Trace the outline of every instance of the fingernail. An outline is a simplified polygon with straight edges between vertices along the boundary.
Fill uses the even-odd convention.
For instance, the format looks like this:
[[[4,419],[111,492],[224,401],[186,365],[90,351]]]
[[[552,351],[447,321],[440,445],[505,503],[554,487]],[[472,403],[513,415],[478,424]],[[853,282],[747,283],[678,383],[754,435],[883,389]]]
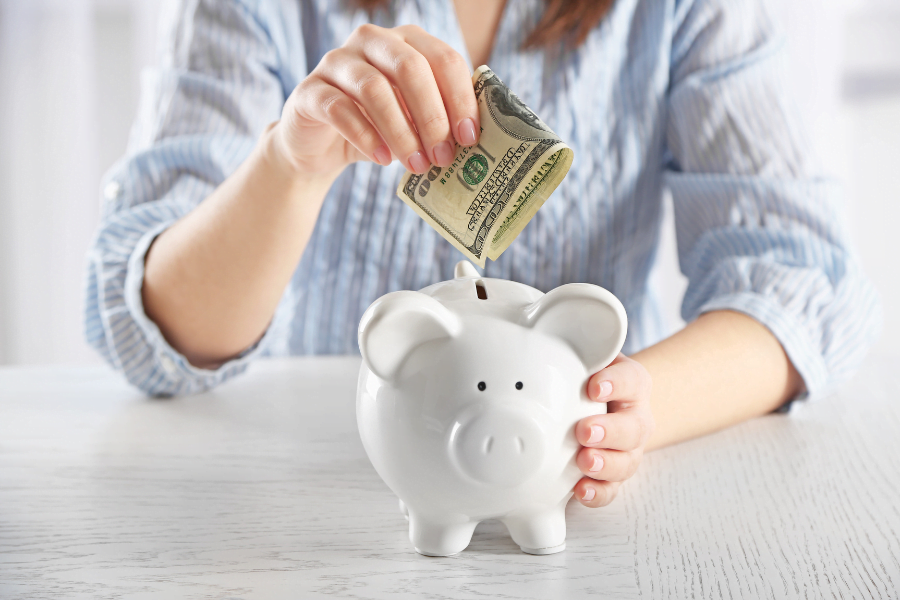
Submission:
[[[391,162],[391,154],[389,148],[383,144],[374,151],[373,154],[378,164],[384,166],[388,166]]]
[[[601,399],[608,396],[612,393],[612,384],[608,381],[602,381],[599,385],[597,399]]]
[[[597,443],[601,441],[605,435],[605,431],[603,427],[598,425],[593,425],[590,429],[591,433],[587,443]]]
[[[440,166],[448,166],[452,163],[454,156],[454,149],[449,141],[443,141],[433,147],[433,152],[436,162]]]
[[[421,151],[417,151],[409,156],[408,161],[413,171],[419,174],[425,173],[428,169],[430,163]]]
[[[591,467],[590,467],[589,471],[594,472],[600,471],[603,467],[604,462],[601,456],[595,455],[593,458],[593,462]]]
[[[476,144],[476,133],[474,121],[470,118],[466,118],[461,120],[458,126],[458,134],[460,143],[465,146],[470,146]]]
[[[595,496],[595,490],[592,488],[587,488],[582,498],[583,501],[588,501],[592,500]]]

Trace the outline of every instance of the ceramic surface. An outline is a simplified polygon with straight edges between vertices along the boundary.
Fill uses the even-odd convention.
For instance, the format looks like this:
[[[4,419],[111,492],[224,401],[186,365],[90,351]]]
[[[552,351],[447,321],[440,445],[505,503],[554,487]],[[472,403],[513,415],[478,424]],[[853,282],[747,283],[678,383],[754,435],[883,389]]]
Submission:
[[[550,554],[565,549],[565,507],[581,474],[573,461],[579,446],[574,436],[574,425],[585,416],[605,412],[605,404],[587,400],[586,385],[589,376],[609,364],[621,349],[627,331],[624,307],[610,292],[590,284],[568,284],[546,293],[516,282],[482,277],[465,261],[457,265],[455,279],[430,286],[418,292],[402,291],[385,295],[370,306],[360,322],[359,343],[363,359],[357,391],[357,416],[362,442],[377,472],[398,496],[409,521],[409,536],[418,553],[440,557],[460,552],[469,544],[475,526],[484,519],[500,519],[523,551],[534,554]]]

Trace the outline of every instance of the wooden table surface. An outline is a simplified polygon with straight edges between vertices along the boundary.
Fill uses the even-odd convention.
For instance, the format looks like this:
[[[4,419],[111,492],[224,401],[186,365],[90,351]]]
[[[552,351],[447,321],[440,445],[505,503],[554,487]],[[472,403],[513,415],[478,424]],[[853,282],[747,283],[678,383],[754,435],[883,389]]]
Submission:
[[[427,558],[414,553],[395,497],[380,480],[364,454],[354,422],[357,357],[262,360],[244,376],[207,394],[163,400],[148,399],[127,386],[119,375],[102,368],[0,368],[0,598],[413,598],[900,598],[900,380],[896,360],[874,356],[855,380],[824,401],[799,406],[789,415],[771,415],[701,439],[652,453],[612,505],[596,511],[569,504],[567,550],[551,556],[523,555],[498,523],[482,523],[465,553],[449,558]]]

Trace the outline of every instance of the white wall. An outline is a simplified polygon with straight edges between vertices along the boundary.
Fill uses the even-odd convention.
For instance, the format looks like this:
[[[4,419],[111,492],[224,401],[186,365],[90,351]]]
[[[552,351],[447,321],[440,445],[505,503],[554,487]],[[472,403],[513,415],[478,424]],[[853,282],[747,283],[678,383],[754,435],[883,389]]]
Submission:
[[[847,146],[849,150],[847,186],[848,213],[852,233],[868,275],[873,279],[882,297],[885,319],[883,333],[876,347],[880,351],[897,355],[895,340],[900,339],[900,264],[898,258],[900,243],[900,0],[881,0],[849,16],[846,29],[846,48],[841,116],[849,133]]]
[[[83,257],[96,223],[101,173],[123,152],[137,102],[140,69],[153,61],[157,9],[161,0],[0,0],[0,315],[0,364],[83,363],[98,360],[82,341],[81,321]],[[851,227],[866,267],[882,293],[886,307],[900,306],[900,272],[891,253],[895,224],[900,222],[900,71],[900,2],[896,0],[805,0],[801,2],[772,2],[787,24],[794,64],[794,87],[825,162],[846,181]],[[674,328],[679,323],[678,307],[684,283],[676,269],[672,231],[667,231],[655,281],[667,294],[666,311]],[[887,311],[882,347],[900,334],[900,316]]]
[[[0,219],[0,364],[90,362],[98,360],[84,342],[81,324],[83,259],[97,221],[100,174],[124,151],[127,135],[137,104],[139,69],[152,61],[157,2],[149,0],[0,0]]]

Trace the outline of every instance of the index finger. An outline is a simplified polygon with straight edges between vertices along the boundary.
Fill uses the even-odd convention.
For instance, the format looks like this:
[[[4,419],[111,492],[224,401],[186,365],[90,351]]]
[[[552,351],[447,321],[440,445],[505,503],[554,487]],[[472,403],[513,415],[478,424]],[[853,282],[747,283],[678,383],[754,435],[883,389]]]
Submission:
[[[476,144],[480,136],[480,123],[478,107],[472,82],[472,74],[468,65],[459,53],[446,43],[430,35],[419,27],[411,26],[404,26],[397,28],[407,43],[423,55],[430,65],[445,106],[450,123],[453,136],[460,145],[471,146]]]

